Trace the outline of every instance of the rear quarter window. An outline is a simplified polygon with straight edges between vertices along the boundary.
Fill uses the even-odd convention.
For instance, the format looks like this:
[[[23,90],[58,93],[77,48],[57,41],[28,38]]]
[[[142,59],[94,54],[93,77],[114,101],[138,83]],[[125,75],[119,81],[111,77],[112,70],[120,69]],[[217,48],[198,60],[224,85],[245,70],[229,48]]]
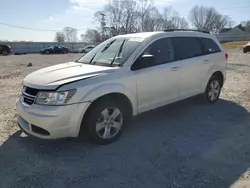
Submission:
[[[221,52],[220,48],[219,47],[212,39],[206,38],[199,38],[204,48],[204,53],[206,54],[210,54],[214,53]]]

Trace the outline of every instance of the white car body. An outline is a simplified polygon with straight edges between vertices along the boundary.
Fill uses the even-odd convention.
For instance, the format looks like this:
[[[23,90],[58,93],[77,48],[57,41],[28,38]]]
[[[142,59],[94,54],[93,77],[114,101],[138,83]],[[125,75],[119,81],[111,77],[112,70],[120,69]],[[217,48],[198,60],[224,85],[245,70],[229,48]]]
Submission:
[[[66,105],[54,106],[36,104],[28,105],[20,98],[16,104],[19,116],[17,121],[21,128],[30,134],[43,139],[52,139],[66,137],[77,137],[80,129],[82,120],[86,111],[95,100],[107,94],[114,93],[119,93],[126,96],[132,104],[132,114],[134,115],[172,103],[204,92],[211,76],[216,72],[220,72],[223,76],[223,82],[225,81],[226,69],[226,63],[225,52],[214,35],[197,32],[185,32],[179,31],[177,32],[156,32],[140,33],[125,35],[127,37],[140,37],[141,43],[129,56],[122,67],[108,67],[71,62],[60,64],[39,70],[30,74],[23,80],[23,86],[33,88],[40,90],[66,91],[72,89],[77,89],[75,94]],[[212,39],[219,47],[221,52],[201,56],[172,62],[134,71],[130,70],[132,65],[140,55],[150,44],[159,39],[165,38],[178,37],[200,37]],[[49,135],[39,134],[31,128],[32,124],[49,132]],[[124,37],[118,36],[114,38]]]

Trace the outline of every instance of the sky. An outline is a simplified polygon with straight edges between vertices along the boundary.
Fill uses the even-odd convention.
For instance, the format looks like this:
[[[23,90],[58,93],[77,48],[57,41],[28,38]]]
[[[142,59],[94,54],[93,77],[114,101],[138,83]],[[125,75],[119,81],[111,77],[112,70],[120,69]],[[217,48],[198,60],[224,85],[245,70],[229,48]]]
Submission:
[[[78,36],[83,33],[84,33],[87,28],[92,28],[97,26],[97,23],[94,21],[93,16],[96,11],[102,10],[104,5],[108,3],[108,0],[2,0],[1,2],[0,30],[0,40],[14,40],[21,41],[19,40],[30,41],[54,41],[55,32],[61,30],[66,26],[73,27],[78,29]],[[240,21],[249,20],[250,18],[250,0],[208,0],[204,1],[200,0],[155,0],[155,6],[161,11],[165,7],[170,6],[176,10],[183,17],[187,18],[189,12],[192,7],[196,5],[211,6],[215,8],[219,12],[230,16],[236,23],[240,23]],[[53,30],[51,31],[38,31],[16,28],[4,25],[1,24],[2,23],[24,27],[48,30]]]

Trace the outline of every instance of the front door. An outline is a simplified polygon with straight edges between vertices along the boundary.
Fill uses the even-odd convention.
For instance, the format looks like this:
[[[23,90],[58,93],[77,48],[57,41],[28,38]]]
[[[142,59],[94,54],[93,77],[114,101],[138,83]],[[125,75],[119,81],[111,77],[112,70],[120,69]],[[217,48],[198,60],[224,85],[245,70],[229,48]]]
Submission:
[[[172,45],[170,38],[162,38],[157,40],[148,46],[141,55],[154,55],[154,61],[153,66],[148,67],[136,70],[135,70],[137,85],[137,89],[138,111],[139,113],[162,106],[174,101],[178,100],[179,96],[178,92],[179,90],[180,74],[181,70],[181,66],[179,61],[175,61],[175,57]]]

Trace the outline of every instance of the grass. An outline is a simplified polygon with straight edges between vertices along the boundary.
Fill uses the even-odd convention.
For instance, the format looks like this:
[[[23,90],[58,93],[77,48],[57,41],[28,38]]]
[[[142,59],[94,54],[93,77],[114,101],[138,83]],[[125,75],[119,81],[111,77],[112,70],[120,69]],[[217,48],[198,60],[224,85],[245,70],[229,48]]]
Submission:
[[[232,42],[228,42],[222,43],[223,47],[227,49],[240,48],[241,48],[250,41],[234,41]]]

